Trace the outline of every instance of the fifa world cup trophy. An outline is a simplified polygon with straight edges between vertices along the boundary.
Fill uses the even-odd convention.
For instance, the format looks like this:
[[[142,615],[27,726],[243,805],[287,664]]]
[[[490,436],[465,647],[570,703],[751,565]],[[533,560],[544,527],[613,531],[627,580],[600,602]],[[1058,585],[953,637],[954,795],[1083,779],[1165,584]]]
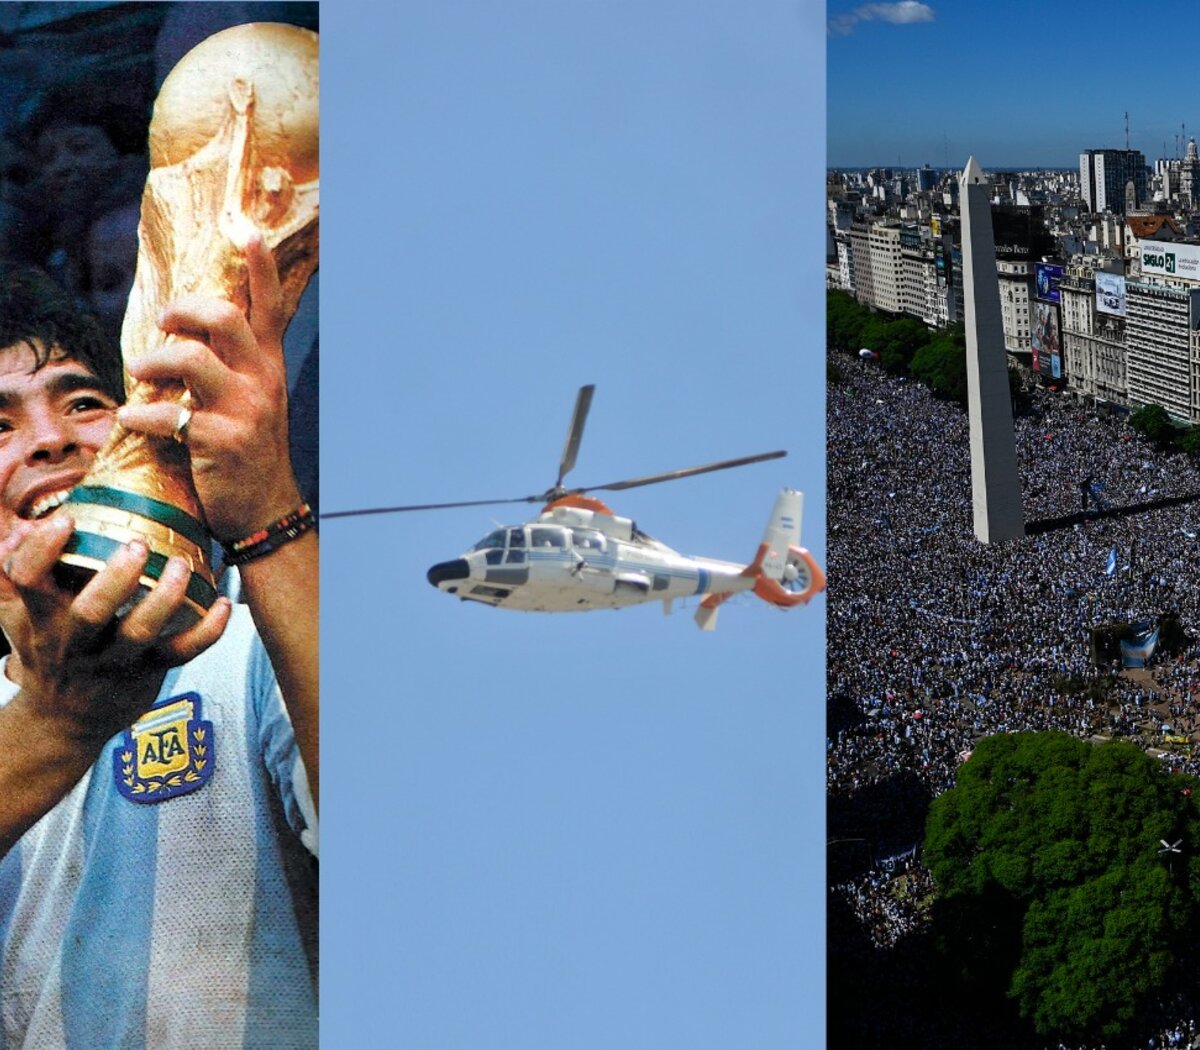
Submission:
[[[163,308],[177,296],[194,293],[226,299],[244,310],[250,305],[245,250],[252,233],[260,231],[278,266],[286,315],[290,317],[318,261],[318,37],[308,30],[273,22],[237,26],[209,37],[184,56],[165,81],[155,103],[149,134],[151,168],[142,199],[136,274],[122,329],[121,348],[125,364],[171,340],[156,325]],[[75,519],[76,529],[60,561],[59,576],[78,588],[124,543],[140,537],[151,552],[140,586],[150,590],[171,555],[180,555],[192,566],[184,620],[194,623],[216,599],[210,537],[192,480],[185,443],[135,434],[117,425],[87,475],[61,508]],[[134,382],[126,371],[128,403],[176,402],[184,426],[191,395],[180,383]]]

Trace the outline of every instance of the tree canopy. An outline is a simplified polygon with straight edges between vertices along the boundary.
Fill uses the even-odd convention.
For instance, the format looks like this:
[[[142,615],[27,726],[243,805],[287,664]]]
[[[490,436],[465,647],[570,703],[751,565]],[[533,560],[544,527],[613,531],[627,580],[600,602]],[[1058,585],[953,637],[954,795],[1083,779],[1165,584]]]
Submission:
[[[937,395],[967,405],[967,380],[965,335],[962,325],[956,325],[937,333],[916,353],[911,362],[911,370],[914,376],[926,385]]]
[[[847,293],[839,290],[831,290],[827,293],[826,312],[826,334],[827,344],[833,349],[847,353],[856,353],[864,344],[862,340],[862,330],[871,312]]]
[[[1149,404],[1139,408],[1130,416],[1130,425],[1148,439],[1163,445],[1171,444],[1176,436],[1176,429],[1169,415],[1161,405]]]
[[[1186,454],[1193,458],[1200,458],[1200,427],[1192,425],[1179,438],[1179,446]]]
[[[1200,880],[1200,817],[1192,778],[1167,775],[1152,758],[1128,742],[1089,744],[1059,732],[1002,734],[982,740],[960,770],[955,787],[932,802],[927,824],[924,856],[939,888],[934,925],[957,975],[980,991],[997,990],[1008,996],[1041,1035],[1112,1037],[1128,1029],[1167,974],[1178,953],[1192,938]],[[1180,854],[1161,852],[1163,842],[1182,842]]]
[[[855,356],[864,347],[878,354],[880,366],[895,375],[910,374],[928,387],[938,396],[967,406],[966,330],[961,322],[939,329],[930,329],[916,317],[882,314],[867,307],[843,290],[828,290],[827,295],[826,330],[828,348]],[[1021,377],[1014,367],[1009,366],[1010,391],[1016,403],[1021,387]]]

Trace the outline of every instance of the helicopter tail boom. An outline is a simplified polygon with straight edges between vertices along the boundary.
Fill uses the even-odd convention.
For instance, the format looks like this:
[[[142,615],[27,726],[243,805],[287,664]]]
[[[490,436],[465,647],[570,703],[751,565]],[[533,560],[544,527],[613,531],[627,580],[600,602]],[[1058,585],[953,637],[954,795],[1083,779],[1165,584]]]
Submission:
[[[827,585],[825,575],[808,550],[799,545],[803,498],[799,491],[786,489],[777,499],[754,560],[741,571],[740,575],[754,579],[752,590],[762,600],[783,609],[806,604]],[[702,630],[715,630],[718,609],[737,589],[730,589],[720,593],[710,593],[700,604],[694,617]]]
[[[800,532],[804,497],[799,491],[784,489],[777,499],[756,558],[748,569],[758,568],[753,592],[762,599],[783,609],[805,604],[826,587],[825,575],[808,550],[800,545]]]
[[[762,574],[772,580],[782,580],[785,572],[787,553],[790,547],[799,545],[803,505],[803,494],[797,490],[784,489],[777,499],[768,522],[757,557],[752,565],[757,566]]]

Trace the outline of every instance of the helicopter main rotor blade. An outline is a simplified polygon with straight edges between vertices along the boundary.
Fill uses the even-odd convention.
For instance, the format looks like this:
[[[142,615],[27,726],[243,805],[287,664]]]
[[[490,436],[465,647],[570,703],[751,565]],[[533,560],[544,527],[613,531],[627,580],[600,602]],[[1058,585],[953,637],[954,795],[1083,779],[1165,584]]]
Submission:
[[[495,505],[509,503],[534,503],[543,501],[543,495],[525,497],[487,500],[462,501],[442,503],[361,509],[331,512],[322,512],[319,516],[322,520],[328,519],[381,514],[456,508],[463,507]]]
[[[785,449],[699,466],[601,485],[567,489],[558,486],[544,493],[514,498],[478,500],[361,509],[320,513],[319,518],[324,519],[480,506],[521,503],[546,503],[570,495],[576,495],[594,491],[618,491],[781,458],[787,455]],[[581,388],[566,452],[570,454],[571,464],[590,402],[592,386]],[[565,452],[564,463],[568,461]]]
[[[563,479],[574,467],[588,413],[594,392],[594,383],[580,387],[561,460],[555,487],[560,487]]]
[[[618,491],[697,475],[705,473],[747,465],[787,456],[786,449],[769,452],[700,466],[602,485],[567,490],[569,494],[579,494],[591,491]]]

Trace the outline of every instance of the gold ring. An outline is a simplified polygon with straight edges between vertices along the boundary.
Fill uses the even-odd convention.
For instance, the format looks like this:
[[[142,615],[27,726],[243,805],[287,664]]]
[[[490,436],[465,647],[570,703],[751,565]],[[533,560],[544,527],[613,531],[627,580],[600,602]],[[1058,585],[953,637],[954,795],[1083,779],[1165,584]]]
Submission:
[[[172,439],[178,443],[187,445],[187,432],[193,413],[191,407],[187,404],[181,404],[179,410],[175,425],[171,435]]]

